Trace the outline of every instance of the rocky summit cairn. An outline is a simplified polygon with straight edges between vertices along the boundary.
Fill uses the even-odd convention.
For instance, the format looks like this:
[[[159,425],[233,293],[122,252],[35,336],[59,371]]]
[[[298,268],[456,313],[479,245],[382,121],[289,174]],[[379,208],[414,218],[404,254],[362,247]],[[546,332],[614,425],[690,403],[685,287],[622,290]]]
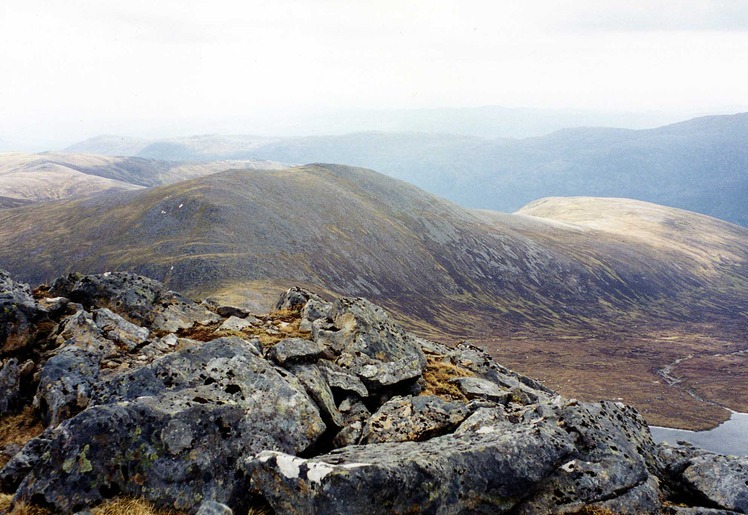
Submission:
[[[276,513],[745,513],[748,509],[748,460],[690,449],[654,445],[644,420],[630,407],[614,402],[583,403],[563,398],[538,383],[498,365],[482,350],[462,343],[452,348],[412,336],[383,310],[364,299],[340,298],[331,303],[299,287],[286,292],[269,315],[252,314],[240,307],[199,304],[170,291],[156,281],[127,273],[64,277],[34,291],[0,273],[0,436],[15,427],[26,427],[23,441],[0,440],[0,490],[11,500],[7,510],[24,502],[59,514],[85,511],[115,498],[144,498],[158,507],[185,513],[246,513],[253,508]]]

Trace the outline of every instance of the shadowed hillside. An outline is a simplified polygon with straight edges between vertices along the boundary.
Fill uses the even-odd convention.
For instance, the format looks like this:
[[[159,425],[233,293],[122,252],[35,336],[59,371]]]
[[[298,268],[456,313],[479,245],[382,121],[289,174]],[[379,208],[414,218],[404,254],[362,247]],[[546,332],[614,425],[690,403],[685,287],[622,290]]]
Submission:
[[[697,214],[631,201],[596,199],[549,200],[514,215],[466,210],[398,181],[367,170],[331,165],[310,166],[274,171],[231,171],[147,190],[44,204],[44,209],[25,207],[0,212],[0,262],[23,280],[41,283],[68,271],[97,272],[128,269],[162,280],[171,288],[238,299],[244,290],[261,286],[270,294],[290,284],[301,284],[320,291],[366,296],[393,309],[414,328],[446,340],[451,333],[480,339],[526,335],[544,339],[585,335],[606,341],[684,324],[710,324],[721,327],[721,334],[742,334],[748,309],[748,230]]]

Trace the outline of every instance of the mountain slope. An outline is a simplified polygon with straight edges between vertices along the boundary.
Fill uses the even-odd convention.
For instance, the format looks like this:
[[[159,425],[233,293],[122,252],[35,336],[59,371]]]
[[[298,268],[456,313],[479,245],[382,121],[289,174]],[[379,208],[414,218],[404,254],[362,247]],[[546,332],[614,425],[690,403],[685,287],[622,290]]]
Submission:
[[[137,185],[117,180],[84,173],[78,169],[81,165],[101,167],[114,159],[93,157],[85,158],[78,156],[75,164],[33,154],[7,153],[0,156],[0,207],[16,207],[25,203],[87,195],[109,190],[128,190],[139,189]]]
[[[464,206],[511,212],[536,199],[551,196],[600,196],[632,198],[699,212],[748,227],[748,204],[744,200],[748,194],[748,113],[727,116],[703,117],[654,129],[636,130],[597,128],[566,129],[545,136],[522,139],[492,139],[444,134],[366,132],[339,136],[321,136],[262,140],[258,138],[222,137],[185,138],[144,144],[136,150],[145,157],[193,160],[255,158],[291,163],[334,162],[376,169],[391,176],[402,179]],[[92,142],[76,148],[94,152],[107,149]],[[448,132],[448,126],[435,124],[428,130]]]
[[[110,194],[0,211],[0,264],[24,280],[40,283],[68,271],[97,272],[128,269],[162,280],[170,287],[198,294],[238,295],[261,284],[269,291],[297,283],[320,291],[367,296],[398,312],[409,325],[437,338],[449,339],[449,334],[468,336],[482,342],[496,354],[522,355],[533,341],[550,342],[585,336],[594,340],[574,349],[627,349],[641,335],[676,328],[680,331],[712,330],[709,351],[748,349],[745,334],[748,302],[748,230],[712,218],[638,202],[597,199],[550,200],[515,215],[466,210],[409,185],[371,171],[333,165],[312,165],[284,170],[231,171],[141,191]],[[659,348],[639,356],[640,374],[657,379],[656,369],[680,356],[680,347]],[[682,409],[691,422],[720,417],[720,409],[678,397],[679,402],[692,403],[693,411]],[[596,220],[612,205],[617,208],[600,227],[563,213],[574,207]],[[535,375],[545,367],[540,362],[535,370],[516,367]],[[626,230],[614,228],[620,218]],[[620,385],[632,385],[628,377]]]
[[[234,168],[257,168],[270,169],[284,167],[277,163],[253,160],[229,161],[216,161],[208,163],[190,163],[170,162],[128,157],[108,157],[86,154],[44,153],[39,154],[5,153],[0,155],[0,207],[16,207],[25,203],[90,195],[109,190],[132,190],[145,187],[176,182]]]

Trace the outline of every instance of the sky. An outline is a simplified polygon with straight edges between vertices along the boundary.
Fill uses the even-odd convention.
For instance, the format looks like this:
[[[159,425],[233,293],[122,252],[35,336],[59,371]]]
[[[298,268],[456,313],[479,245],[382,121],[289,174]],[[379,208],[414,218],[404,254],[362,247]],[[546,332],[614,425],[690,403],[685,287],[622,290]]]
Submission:
[[[285,116],[298,112],[324,112],[337,109],[401,109],[494,106],[620,111],[719,112],[748,110],[748,2],[741,0],[617,1],[585,0],[461,1],[419,0],[265,0],[65,0],[2,0],[0,10],[0,139],[17,141],[74,139],[106,132],[128,133],[194,129],[200,121]]]

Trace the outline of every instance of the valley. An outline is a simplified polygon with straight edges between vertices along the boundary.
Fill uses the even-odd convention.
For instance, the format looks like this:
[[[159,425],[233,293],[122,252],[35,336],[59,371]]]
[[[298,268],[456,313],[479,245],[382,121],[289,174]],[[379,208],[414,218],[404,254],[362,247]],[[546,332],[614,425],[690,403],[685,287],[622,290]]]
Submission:
[[[334,165],[312,165],[272,170],[233,170],[130,192],[110,192],[0,211],[0,263],[21,279],[38,285],[68,272],[134,271],[162,281],[171,289],[265,310],[283,289],[297,284],[327,296],[344,295],[365,296],[387,307],[413,331],[446,344],[465,338],[487,349],[501,362],[541,379],[564,394],[588,400],[621,399],[637,407],[654,424],[697,429],[713,426],[730,416],[723,406],[739,409],[745,399],[729,385],[746,380],[744,369],[723,356],[747,348],[748,230],[707,216],[633,200],[593,198],[552,198],[534,202],[515,214],[464,209],[405,183],[365,169]],[[657,370],[691,353],[697,357],[672,370],[684,382],[669,386]],[[709,370],[715,359],[731,373],[719,376]],[[692,388],[708,402],[700,402],[684,389]]]

